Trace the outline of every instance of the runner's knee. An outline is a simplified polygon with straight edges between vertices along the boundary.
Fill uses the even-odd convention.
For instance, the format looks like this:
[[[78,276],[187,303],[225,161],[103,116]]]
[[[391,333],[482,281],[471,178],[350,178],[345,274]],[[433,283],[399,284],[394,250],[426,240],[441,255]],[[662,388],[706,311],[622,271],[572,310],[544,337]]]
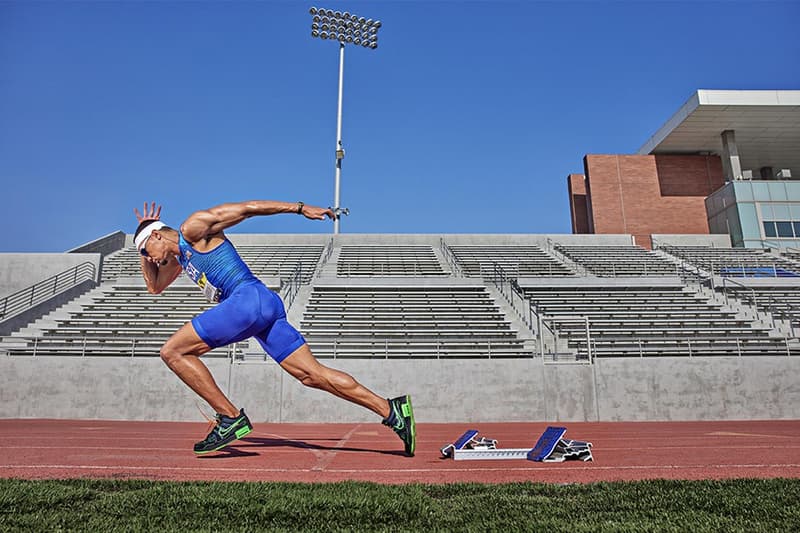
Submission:
[[[169,366],[173,363],[180,359],[182,355],[179,351],[173,348],[171,344],[168,342],[161,346],[160,352],[160,356],[162,360]]]

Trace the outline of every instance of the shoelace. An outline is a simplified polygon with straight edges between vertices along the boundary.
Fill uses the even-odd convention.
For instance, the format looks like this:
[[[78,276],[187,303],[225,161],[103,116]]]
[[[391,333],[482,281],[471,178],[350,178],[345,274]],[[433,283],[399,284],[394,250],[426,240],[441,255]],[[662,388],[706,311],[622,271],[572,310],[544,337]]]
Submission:
[[[196,402],[198,409],[206,420],[207,420],[208,424],[205,431],[208,436],[211,432],[215,428],[221,424],[221,419],[219,413],[213,418],[209,417],[202,409],[198,403]]]

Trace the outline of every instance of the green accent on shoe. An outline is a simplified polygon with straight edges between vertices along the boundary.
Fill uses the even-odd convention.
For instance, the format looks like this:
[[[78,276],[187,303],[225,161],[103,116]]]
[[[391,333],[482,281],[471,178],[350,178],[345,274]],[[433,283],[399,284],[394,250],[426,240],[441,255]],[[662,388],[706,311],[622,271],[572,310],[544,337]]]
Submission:
[[[395,417],[395,421],[392,428],[404,444],[405,453],[410,456],[414,456],[416,443],[416,431],[412,405],[409,394],[389,400],[391,410]]]
[[[238,417],[233,419],[217,414],[217,424],[203,441],[194,444],[194,452],[199,455],[217,451],[229,446],[232,442],[245,436],[252,431],[252,425],[242,409]],[[222,428],[223,418],[227,419],[228,426]]]
[[[216,448],[202,451],[199,451],[195,450],[194,454],[201,455],[218,451],[230,445],[230,443],[225,443]]]
[[[238,438],[238,432],[240,428],[238,427],[245,422],[244,418],[239,418],[235,423],[231,425],[226,428],[219,428],[218,433],[223,437],[227,437],[230,432],[236,429],[236,434]]]

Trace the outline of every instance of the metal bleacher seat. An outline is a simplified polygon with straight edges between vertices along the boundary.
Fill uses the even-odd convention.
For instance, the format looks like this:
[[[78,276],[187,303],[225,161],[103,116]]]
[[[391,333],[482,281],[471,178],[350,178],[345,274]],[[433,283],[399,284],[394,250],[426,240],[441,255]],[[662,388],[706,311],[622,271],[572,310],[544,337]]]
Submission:
[[[587,335],[585,322],[563,320],[563,317],[588,318],[593,353],[597,356],[694,355],[786,355],[790,347],[784,338],[770,336],[771,327],[754,325],[752,321],[742,317],[735,311],[711,302],[677,282],[672,286],[662,284],[651,286],[610,286],[601,284],[554,287],[524,286],[525,295],[530,298],[537,312],[547,321],[554,316],[551,327],[575,349],[584,351]]]
[[[663,249],[668,253],[700,268],[713,275],[719,275],[731,277],[800,277],[800,266],[791,260],[772,255],[761,249],[709,247],[705,246],[671,246]]]
[[[324,250],[324,246],[306,245],[236,245],[237,250],[245,262],[256,276],[263,277],[273,277],[288,279],[293,275],[299,264],[302,268],[301,275],[302,283],[308,283],[313,276],[317,264]],[[110,281],[125,277],[141,277],[139,253],[132,247],[127,247],[106,257],[103,264],[102,281]]]
[[[456,259],[465,275],[472,277],[480,277],[497,265],[508,275],[514,277],[551,277],[572,276],[576,274],[562,263],[542,250],[539,246],[507,245],[501,246],[479,245],[447,245]]]
[[[357,246],[342,246],[337,264],[337,275],[343,277],[354,277],[433,276],[447,276],[449,272],[444,271],[431,246],[419,245],[369,245]]]
[[[305,310],[301,324],[301,330],[317,356],[325,358],[360,358],[527,357],[531,356],[484,286],[405,286],[315,286]]]
[[[636,246],[572,246],[556,244],[555,248],[561,253],[573,261],[585,267],[588,272],[600,277],[657,276],[675,276],[678,269],[676,264],[666,260],[646,249]]]
[[[116,285],[107,283],[95,289],[78,304],[71,306],[66,310],[53,313],[39,322],[36,336],[21,336],[8,351],[9,355],[152,356],[158,356],[161,345],[181,326],[210,306],[195,286],[188,284],[175,284],[159,295],[149,294],[143,284],[133,285]],[[205,357],[227,357],[230,352],[230,348],[219,348]]]
[[[324,246],[308,245],[237,245],[236,247],[243,260],[247,263],[253,273],[259,277],[275,277],[283,279],[290,279],[297,267],[301,266],[301,282],[305,284],[310,282],[313,277],[317,265],[324,250]]]

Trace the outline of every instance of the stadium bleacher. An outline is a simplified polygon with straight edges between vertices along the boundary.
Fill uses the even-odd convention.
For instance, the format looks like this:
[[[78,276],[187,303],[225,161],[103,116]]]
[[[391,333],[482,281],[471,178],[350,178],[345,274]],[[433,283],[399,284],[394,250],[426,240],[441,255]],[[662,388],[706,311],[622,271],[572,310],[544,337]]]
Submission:
[[[431,246],[385,245],[356,246],[349,245],[341,247],[338,258],[337,267],[337,276],[352,277],[366,276],[371,277],[416,276],[441,276],[450,275],[442,267]]]
[[[787,345],[785,338],[770,336],[771,327],[754,324],[752,319],[744,317],[737,311],[711,302],[681,284],[678,277],[670,283],[630,286],[612,286],[589,282],[583,285],[541,287],[522,283],[523,290],[545,322],[552,323],[556,333],[566,338],[569,345],[582,354],[586,352],[586,326],[579,320],[565,321],[563,317],[588,318],[593,356],[694,355],[787,355],[787,350],[800,354],[796,345]]]
[[[457,357],[532,357],[532,350],[526,348],[484,286],[478,285],[407,285],[356,287],[316,285],[305,309],[301,329],[317,357],[423,358]]]
[[[765,250],[748,248],[729,248],[698,246],[670,246],[662,248],[668,253],[700,268],[712,275],[716,275],[732,277],[800,277],[800,266],[792,261],[769,253]]]
[[[637,246],[583,246],[555,245],[557,250],[573,261],[581,265],[591,274],[602,277],[649,276],[675,276],[678,271],[678,265],[662,258],[650,251]]]
[[[489,236],[459,237],[394,236],[382,243],[379,235],[370,239],[301,239],[293,246],[291,236],[283,236],[279,243],[259,244],[258,235],[236,245],[253,272],[284,295],[295,281],[305,285],[292,316],[319,358],[528,358],[557,352],[571,361],[588,359],[587,342],[595,357],[734,355],[783,355],[800,353],[796,336],[800,314],[800,278],[784,276],[800,276],[800,269],[792,258],[755,250],[695,246],[665,247],[653,252],[639,247],[556,240],[520,239],[518,244]],[[148,294],[141,279],[138,253],[130,246],[104,257],[100,286],[1,340],[0,349],[9,354],[157,356],[160,346],[177,328],[209,305],[189,282],[180,281],[159,296]],[[773,275],[749,291],[733,290],[733,281],[704,289],[699,282],[679,277],[688,264],[707,271],[707,280]],[[500,290],[506,300],[493,291],[498,271],[520,293],[523,303]],[[254,357],[260,349],[255,343],[243,343],[234,349],[240,358]],[[229,357],[232,351],[218,348],[211,356]],[[783,280],[771,287],[769,278]]]
[[[508,275],[519,277],[539,277],[574,276],[575,274],[568,266],[560,262],[554,257],[548,254],[538,246],[521,246],[505,245],[500,246],[482,245],[447,245],[456,260],[459,264],[464,275],[472,277],[482,277],[496,265],[500,266]]]

